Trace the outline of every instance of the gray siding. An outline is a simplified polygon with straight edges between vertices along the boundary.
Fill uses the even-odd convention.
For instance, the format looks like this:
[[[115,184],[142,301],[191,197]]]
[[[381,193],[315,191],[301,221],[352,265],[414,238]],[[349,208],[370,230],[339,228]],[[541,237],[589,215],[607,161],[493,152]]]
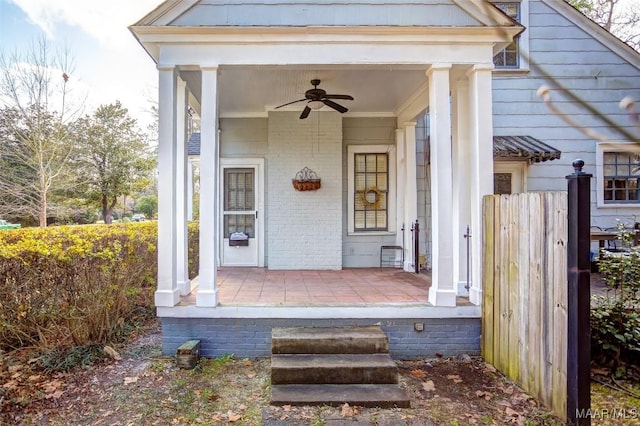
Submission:
[[[220,158],[260,158],[265,159],[264,166],[264,171],[266,177],[269,169],[269,163],[267,159],[268,139],[268,118],[222,118],[220,121]],[[264,218],[265,236],[269,235],[268,220],[268,209],[264,213]],[[264,189],[264,196],[266,206],[269,198],[269,187],[265,182]],[[265,243],[265,265],[268,265],[269,248]]]
[[[289,0],[262,0],[258,2],[254,0],[203,0],[170,24],[176,26],[361,26],[365,25],[394,26],[479,26],[482,25],[450,0],[336,0],[332,1],[300,0],[293,2]]]
[[[397,359],[420,359],[441,354],[448,357],[464,353],[471,355],[480,355],[481,318],[413,319],[286,319],[262,318],[258,319],[168,318],[161,318],[163,341],[163,355],[175,355],[177,348],[188,339],[201,339],[201,355],[210,358],[233,354],[237,357],[259,358],[271,356],[271,327],[325,326],[361,326],[380,325],[388,337],[391,356]],[[416,322],[424,324],[424,332],[416,332],[413,327]]]
[[[619,102],[626,95],[640,100],[640,71],[573,23],[539,0],[530,0],[530,20],[528,29],[530,41],[530,56],[533,62],[558,82],[612,120],[631,131],[629,116],[617,106]],[[585,161],[585,171],[595,175],[595,153],[596,143],[552,113],[536,94],[537,89],[543,85],[554,87],[538,68],[532,66],[529,74],[507,74],[499,72],[494,72],[493,91],[494,135],[531,135],[563,151],[560,160],[532,165],[528,170],[528,191],[566,190],[565,176],[572,171],[571,164],[574,159],[581,158]],[[604,135],[608,138],[619,139],[604,123],[581,106],[554,89],[551,94],[555,104],[575,121]],[[592,223],[605,227],[614,226],[616,218],[627,220],[640,215],[640,208],[596,208],[596,179],[592,183]]]
[[[379,267],[380,245],[395,245],[396,235],[347,235],[348,194],[347,145],[395,145],[396,118],[352,118],[344,117],[343,122],[343,147],[342,164],[343,186],[342,201],[344,206],[342,215],[343,252],[343,267]]]
[[[220,118],[221,139],[220,146],[220,156],[223,158],[265,158],[267,153],[268,129],[268,120],[265,118]]]

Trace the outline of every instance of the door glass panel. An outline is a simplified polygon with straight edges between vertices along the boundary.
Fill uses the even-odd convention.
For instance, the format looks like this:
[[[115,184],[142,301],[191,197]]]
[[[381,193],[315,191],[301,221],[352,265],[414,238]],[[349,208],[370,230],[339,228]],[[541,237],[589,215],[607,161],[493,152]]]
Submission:
[[[232,233],[237,232],[241,232],[245,234],[250,238],[255,238],[255,214],[245,215],[237,215],[225,214],[224,219],[224,238],[229,238]]]
[[[224,211],[241,211],[254,210],[254,169],[225,169],[224,176],[225,185],[224,206]]]
[[[226,168],[224,171],[224,225],[223,223],[224,238],[228,238],[233,232],[242,232],[249,236],[249,238],[255,238],[255,213],[243,214],[240,212],[255,211],[254,176],[254,168]]]

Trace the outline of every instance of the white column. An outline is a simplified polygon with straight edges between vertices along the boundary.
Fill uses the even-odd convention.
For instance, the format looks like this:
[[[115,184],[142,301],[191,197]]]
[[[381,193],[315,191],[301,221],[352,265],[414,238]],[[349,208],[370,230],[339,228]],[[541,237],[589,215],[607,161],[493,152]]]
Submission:
[[[404,122],[405,160],[405,191],[404,200],[405,234],[405,256],[404,271],[414,271],[414,259],[411,226],[418,218],[417,203],[417,193],[416,170],[417,166],[416,157],[416,122]],[[416,263],[419,260],[415,259]]]
[[[467,262],[467,240],[463,237],[471,223],[470,204],[470,185],[471,153],[469,123],[469,87],[467,79],[458,81],[452,89],[452,105],[453,121],[452,132],[453,162],[453,183],[454,243],[453,250],[454,278],[457,282],[456,290],[458,295],[468,295],[467,284],[467,278],[471,279],[470,272]],[[469,252],[469,263],[471,263],[471,257]]]
[[[408,247],[405,231],[402,230],[405,219],[404,215],[405,189],[405,180],[406,176],[405,169],[405,157],[404,134],[404,129],[396,129],[396,149],[397,153],[396,160],[396,173],[397,177],[396,182],[397,189],[396,194],[396,245],[403,246],[405,251],[404,255],[406,258],[406,251]]]
[[[427,72],[429,83],[429,102],[431,150],[432,190],[432,234],[433,238],[432,263],[432,284],[429,291],[429,302],[436,306],[456,306],[456,291],[454,287],[453,264],[453,217],[452,172],[451,121],[451,109],[449,83],[450,64],[433,64]]]
[[[218,178],[216,164],[216,157],[218,141],[217,120],[218,112],[217,81],[217,66],[208,68],[202,68],[201,123],[200,172],[200,250],[199,287],[196,298],[196,305],[202,307],[215,307],[218,301],[216,275],[216,251],[217,245],[216,224],[217,213],[215,209],[215,195]]]
[[[193,200],[194,194],[193,189],[194,191],[193,170],[194,167],[192,159],[188,159],[187,172],[187,220],[192,222],[193,218]]]
[[[177,84],[177,96],[176,100],[177,110],[177,152],[176,195],[177,253],[177,284],[182,296],[190,294],[192,290],[188,271],[188,243],[187,220],[187,148],[188,90],[185,82],[179,78]]]
[[[469,82],[470,116],[470,136],[472,149],[471,158],[471,180],[472,184],[471,193],[472,275],[472,285],[469,296],[472,303],[479,305],[482,301],[482,244],[483,232],[482,197],[493,193],[493,143],[492,120],[492,74],[493,64],[477,64],[468,72]]]
[[[180,292],[177,285],[177,240],[176,211],[176,188],[177,158],[176,148],[177,136],[177,113],[176,109],[177,87],[177,77],[175,67],[159,67],[159,102],[158,106],[159,122],[158,163],[158,260],[158,286],[154,296],[156,306],[169,307],[175,306],[180,301]]]

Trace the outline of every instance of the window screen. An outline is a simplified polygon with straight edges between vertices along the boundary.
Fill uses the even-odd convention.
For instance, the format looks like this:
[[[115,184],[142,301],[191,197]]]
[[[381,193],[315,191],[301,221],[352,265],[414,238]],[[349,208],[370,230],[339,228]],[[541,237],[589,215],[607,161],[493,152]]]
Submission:
[[[254,181],[254,168],[225,168],[224,173],[224,238],[228,238],[233,232],[242,232],[246,234],[251,238],[255,238],[255,204]],[[248,214],[242,214],[248,211],[252,212]]]
[[[356,153],[354,159],[354,231],[388,231],[388,209],[389,157],[387,153]]]
[[[640,164],[640,159],[638,155],[630,152],[603,152],[603,165],[604,203],[636,203],[640,202],[639,194]]]

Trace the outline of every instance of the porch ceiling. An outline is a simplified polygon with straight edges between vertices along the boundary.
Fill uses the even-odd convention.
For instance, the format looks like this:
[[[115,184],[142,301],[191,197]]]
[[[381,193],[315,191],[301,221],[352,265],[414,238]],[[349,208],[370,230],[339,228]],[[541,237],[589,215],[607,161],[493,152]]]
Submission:
[[[426,79],[426,66],[407,65],[335,66],[320,65],[316,66],[228,66],[220,68],[218,84],[219,92],[219,109],[221,117],[248,117],[265,116],[278,105],[304,98],[305,91],[311,88],[310,79],[321,79],[320,88],[332,94],[348,94],[354,97],[354,101],[337,101],[349,109],[345,116],[398,116],[415,96],[424,96],[424,106],[427,102]],[[181,71],[181,76],[187,83],[196,101],[200,104],[201,82],[200,71],[187,71]],[[303,110],[305,103],[300,102],[278,110]]]

